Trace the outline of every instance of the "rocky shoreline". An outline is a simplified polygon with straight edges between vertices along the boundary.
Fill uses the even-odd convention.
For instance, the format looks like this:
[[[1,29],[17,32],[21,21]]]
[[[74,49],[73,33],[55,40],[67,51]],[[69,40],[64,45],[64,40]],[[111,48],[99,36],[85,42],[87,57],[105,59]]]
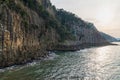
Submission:
[[[21,69],[26,67],[33,66],[37,64],[40,64],[41,61],[46,60],[51,60],[55,58],[56,57],[58,57],[58,55],[57,55],[53,52],[49,52],[51,51],[47,52],[50,53],[45,57],[43,58],[42,56],[40,59],[27,62],[23,64],[16,65],[16,64],[9,66],[1,68],[0,69],[0,73],[4,72],[9,70],[12,71],[15,69]]]
[[[59,56],[57,55],[53,52],[52,51],[48,51],[48,55],[47,55],[43,57],[39,57],[38,59],[33,59],[35,60],[28,61],[21,63],[17,64],[7,65],[3,67],[0,67],[0,72],[3,72],[7,70],[11,70],[15,69],[19,67],[24,67],[22,68],[29,66],[36,65],[34,64],[39,64],[41,61],[46,60],[52,60],[57,57]]]
[[[52,49],[47,49],[50,51],[75,51],[87,48],[96,47],[103,46],[112,45],[116,45],[118,44],[110,43],[95,43],[97,44],[93,43],[95,44],[91,43],[84,43],[86,44],[73,45],[58,45],[56,46]]]
[[[9,67],[16,66],[19,65],[17,66],[21,65],[24,65],[35,62],[48,59],[48,60],[52,58],[51,55],[52,57],[52,52],[58,51],[56,52],[63,51],[63,52],[70,51],[76,51],[87,48],[96,47],[104,46],[111,45],[118,45],[113,43],[109,43],[97,44],[99,43],[95,44],[91,44],[89,43],[90,44],[86,43],[86,44],[74,45],[68,45],[70,46],[66,45],[58,45],[53,48],[49,49],[48,48],[46,52],[45,50],[46,53],[47,54],[40,57],[35,58],[37,59],[33,59],[26,61],[28,60],[15,64],[8,65],[2,66],[0,66],[0,69],[3,69]],[[39,53],[39,52],[38,51],[38,53]]]

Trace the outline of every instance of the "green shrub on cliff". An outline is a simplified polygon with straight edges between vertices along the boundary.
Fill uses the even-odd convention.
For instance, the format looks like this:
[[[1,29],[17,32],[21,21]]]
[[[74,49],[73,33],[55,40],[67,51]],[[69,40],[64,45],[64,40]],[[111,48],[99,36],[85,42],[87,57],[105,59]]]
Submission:
[[[37,4],[36,0],[21,0],[25,5],[32,9],[36,9],[36,5],[37,7],[36,2]]]

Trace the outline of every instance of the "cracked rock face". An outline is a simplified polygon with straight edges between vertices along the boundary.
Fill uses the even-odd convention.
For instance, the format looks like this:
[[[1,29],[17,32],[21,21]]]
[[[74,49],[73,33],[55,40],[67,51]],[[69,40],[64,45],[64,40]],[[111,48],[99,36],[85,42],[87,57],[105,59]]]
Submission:
[[[55,37],[57,36],[57,34],[55,30],[51,28],[52,29],[48,29],[45,27],[46,22],[36,11],[31,9],[25,5],[20,1],[19,1],[16,0],[11,3],[15,3],[19,8],[15,7],[14,6],[16,5],[13,5],[13,9],[10,8],[9,5],[3,6],[5,7],[0,8],[0,15],[3,15],[1,16],[0,17],[0,21],[1,23],[4,27],[4,34],[3,32],[4,38],[3,55],[0,55],[0,67],[10,66],[11,65],[16,64],[20,64],[28,62],[26,61],[31,61],[35,59],[39,59],[41,57],[45,57],[47,55],[46,48],[49,47],[57,41]],[[49,1],[45,2],[43,0],[41,6],[44,6],[42,7],[46,6],[47,10],[52,14],[53,12],[54,11],[50,10],[52,8],[49,8],[50,4]],[[1,33],[0,33],[1,36],[3,34]],[[40,0],[38,1],[42,2]],[[0,44],[1,46],[3,45],[1,44]],[[18,10],[19,12],[16,11]],[[9,0],[11,1],[13,0]],[[20,10],[18,9],[20,8]],[[43,4],[44,2],[44,5]]]

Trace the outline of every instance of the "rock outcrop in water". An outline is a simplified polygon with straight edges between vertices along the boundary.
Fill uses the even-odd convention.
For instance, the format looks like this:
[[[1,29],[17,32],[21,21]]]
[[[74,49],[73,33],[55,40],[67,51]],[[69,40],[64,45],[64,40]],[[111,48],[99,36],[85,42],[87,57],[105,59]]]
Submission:
[[[79,49],[85,45],[94,45],[109,44],[109,42],[99,34],[99,32],[92,23],[87,22],[79,18],[75,15],[69,12],[67,12],[63,10],[58,10],[53,6],[52,5],[49,0],[1,0],[0,3],[0,24],[4,25],[3,26],[3,27],[4,28],[0,29],[1,33],[0,39],[0,48],[4,50],[0,53],[0,67],[4,67],[16,64],[22,64],[35,59],[41,59],[39,58],[44,57],[48,54],[47,50],[62,50],[66,49],[71,50],[75,50]]]

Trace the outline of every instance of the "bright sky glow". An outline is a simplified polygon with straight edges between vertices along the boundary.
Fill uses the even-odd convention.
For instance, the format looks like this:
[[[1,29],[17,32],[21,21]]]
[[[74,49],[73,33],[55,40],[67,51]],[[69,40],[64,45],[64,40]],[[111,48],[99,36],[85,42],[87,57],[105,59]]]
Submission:
[[[53,4],[54,5],[58,8],[62,8],[66,10],[74,13],[83,19],[87,21],[92,22],[96,25],[97,29],[104,32],[109,34],[115,37],[120,37],[120,0],[51,0],[51,1]]]

